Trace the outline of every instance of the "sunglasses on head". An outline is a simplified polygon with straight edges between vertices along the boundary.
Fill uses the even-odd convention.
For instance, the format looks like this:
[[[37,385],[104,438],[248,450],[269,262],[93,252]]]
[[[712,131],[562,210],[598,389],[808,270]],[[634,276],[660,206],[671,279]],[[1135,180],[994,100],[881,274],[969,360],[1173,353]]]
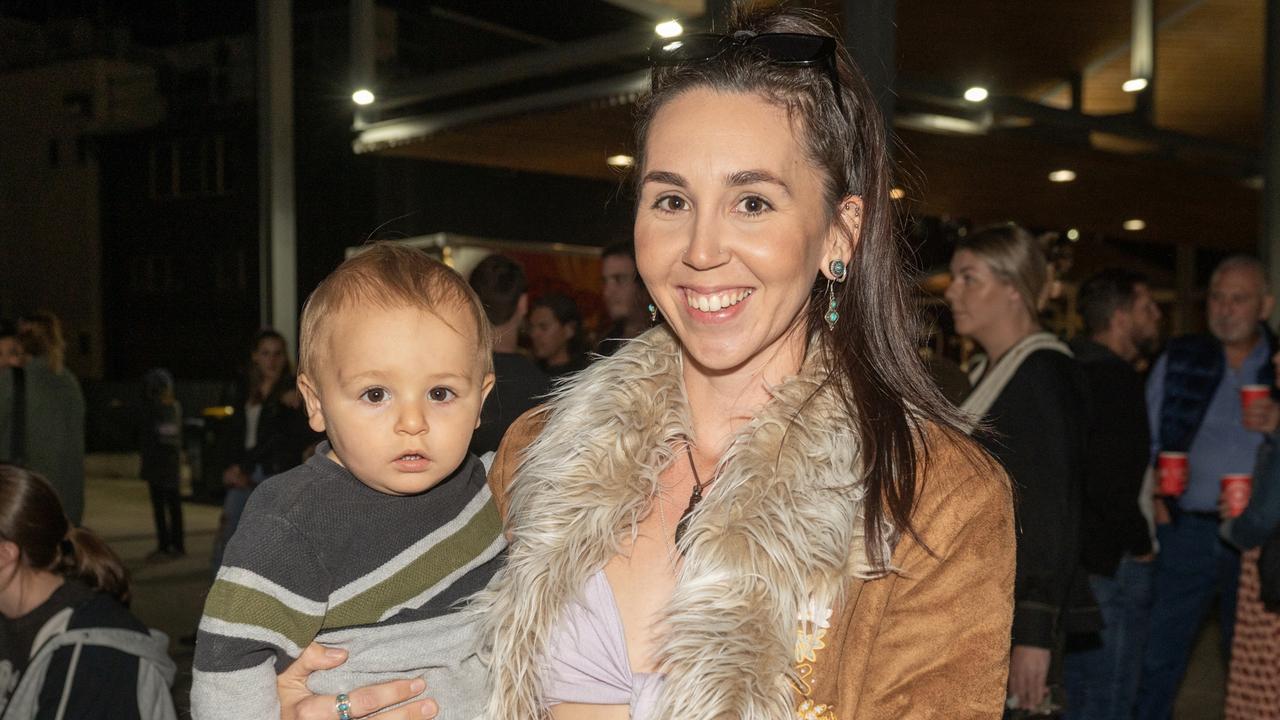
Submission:
[[[825,66],[837,104],[842,112],[844,108],[836,68],[835,56],[836,44],[834,38],[828,36],[796,33],[766,33],[756,34],[740,31],[730,35],[707,33],[691,33],[674,38],[660,39],[651,44],[648,57],[653,66],[671,66],[713,60],[732,48],[746,49],[756,53],[773,64],[788,66],[810,67],[820,65]]]

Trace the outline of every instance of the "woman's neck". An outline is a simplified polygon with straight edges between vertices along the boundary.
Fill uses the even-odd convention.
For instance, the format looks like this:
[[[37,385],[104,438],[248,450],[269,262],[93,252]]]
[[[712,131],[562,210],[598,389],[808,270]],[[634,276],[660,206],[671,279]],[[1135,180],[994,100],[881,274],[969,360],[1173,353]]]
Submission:
[[[692,440],[706,459],[717,459],[726,450],[732,434],[753,417],[770,398],[769,389],[800,370],[804,356],[803,336],[797,332],[796,337],[786,339],[740,366],[726,371],[711,371],[698,364],[684,351],[683,376],[690,413]]]
[[[979,334],[975,334],[974,338],[987,354],[988,358],[988,367],[994,366],[1008,351],[1024,338],[1042,329],[1037,320],[1026,313],[1020,313],[1004,322],[996,324]]]
[[[10,619],[23,617],[47,601],[52,594],[65,583],[65,578],[50,572],[34,570],[26,567],[19,567],[16,571],[0,589],[0,615]]]

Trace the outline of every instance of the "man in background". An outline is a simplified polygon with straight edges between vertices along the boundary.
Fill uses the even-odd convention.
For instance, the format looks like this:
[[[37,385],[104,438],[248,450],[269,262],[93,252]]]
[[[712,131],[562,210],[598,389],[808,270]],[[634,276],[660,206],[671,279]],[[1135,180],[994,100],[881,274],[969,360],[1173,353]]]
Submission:
[[[1093,408],[1082,513],[1081,561],[1105,622],[1097,646],[1068,650],[1065,665],[1065,683],[1069,701],[1067,717],[1073,720],[1130,720],[1137,691],[1151,605],[1154,555],[1148,522],[1138,503],[1151,452],[1143,379],[1134,365],[1155,350],[1159,337],[1160,312],[1144,276],[1124,269],[1107,269],[1083,282],[1076,301],[1084,322],[1085,333],[1070,345],[1088,380]]]
[[[603,288],[602,296],[611,324],[598,342],[597,351],[600,355],[611,355],[628,340],[638,335],[648,328],[652,322],[648,308],[650,301],[648,294],[638,274],[633,242],[620,242],[606,247],[601,255]]]
[[[528,313],[528,282],[523,269],[515,260],[500,254],[492,254],[483,259],[471,272],[469,284],[479,297],[489,320],[494,327],[494,355],[495,385],[482,407],[481,423],[472,437],[471,451],[478,455],[496,450],[508,426],[524,412],[538,404],[540,397],[550,390],[549,380],[533,361],[519,350],[519,330]]]

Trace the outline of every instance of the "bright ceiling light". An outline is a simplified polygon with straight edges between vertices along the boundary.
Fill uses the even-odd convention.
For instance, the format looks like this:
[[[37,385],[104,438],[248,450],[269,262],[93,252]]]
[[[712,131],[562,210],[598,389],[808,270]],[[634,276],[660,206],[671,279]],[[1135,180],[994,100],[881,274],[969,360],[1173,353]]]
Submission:
[[[1059,169],[1049,173],[1048,178],[1051,182],[1060,183],[1068,183],[1074,181],[1077,177],[1075,171],[1068,169]]]
[[[606,159],[606,163],[611,166],[620,168],[629,167],[634,164],[634,160],[633,156],[622,154],[610,156]]]
[[[890,195],[891,199],[895,200],[899,200],[903,199],[906,195],[904,188],[895,187],[890,190]]]
[[[1144,78],[1133,78],[1125,81],[1122,85],[1123,91],[1129,93],[1137,93],[1146,89],[1149,84],[1148,80]]]
[[[989,96],[989,92],[985,87],[975,86],[967,89],[964,93],[964,99],[970,102],[977,103],[985,101]]]
[[[1135,232],[1144,230],[1146,226],[1145,220],[1135,218],[1127,220],[1123,223],[1123,228],[1126,230]]]
[[[355,91],[352,95],[352,99],[356,104],[364,106],[372,104],[376,100],[374,93],[367,89],[362,89]]]
[[[1080,237],[1080,233],[1078,229],[1074,228],[1071,228],[1066,231],[1066,236],[1068,240],[1073,242],[1078,241]]]
[[[682,25],[676,20],[672,19],[655,25],[655,31],[657,35],[663,38],[669,38],[681,35],[683,31]]]

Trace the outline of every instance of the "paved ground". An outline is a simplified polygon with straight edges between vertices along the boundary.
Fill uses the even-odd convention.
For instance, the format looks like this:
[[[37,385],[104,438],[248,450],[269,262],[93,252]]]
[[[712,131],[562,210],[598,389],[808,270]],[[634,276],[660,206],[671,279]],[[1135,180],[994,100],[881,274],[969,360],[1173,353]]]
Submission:
[[[156,545],[145,483],[133,477],[113,477],[102,474],[91,476],[87,484],[85,524],[104,536],[125,562],[132,574],[134,593],[133,610],[143,622],[168,634],[170,638],[170,653],[178,663],[179,672],[174,691],[181,718],[187,716],[193,649],[178,642],[179,638],[193,632],[196,627],[209,581],[209,559],[213,535],[217,525],[218,509],[207,505],[184,504],[188,556],[181,559],[147,564],[145,557]],[[1223,699],[1224,673],[1217,649],[1217,625],[1209,624],[1201,634],[1188,676],[1178,700],[1175,720],[1216,720],[1220,718]],[[128,463],[97,463],[90,466],[101,473],[128,474]]]

